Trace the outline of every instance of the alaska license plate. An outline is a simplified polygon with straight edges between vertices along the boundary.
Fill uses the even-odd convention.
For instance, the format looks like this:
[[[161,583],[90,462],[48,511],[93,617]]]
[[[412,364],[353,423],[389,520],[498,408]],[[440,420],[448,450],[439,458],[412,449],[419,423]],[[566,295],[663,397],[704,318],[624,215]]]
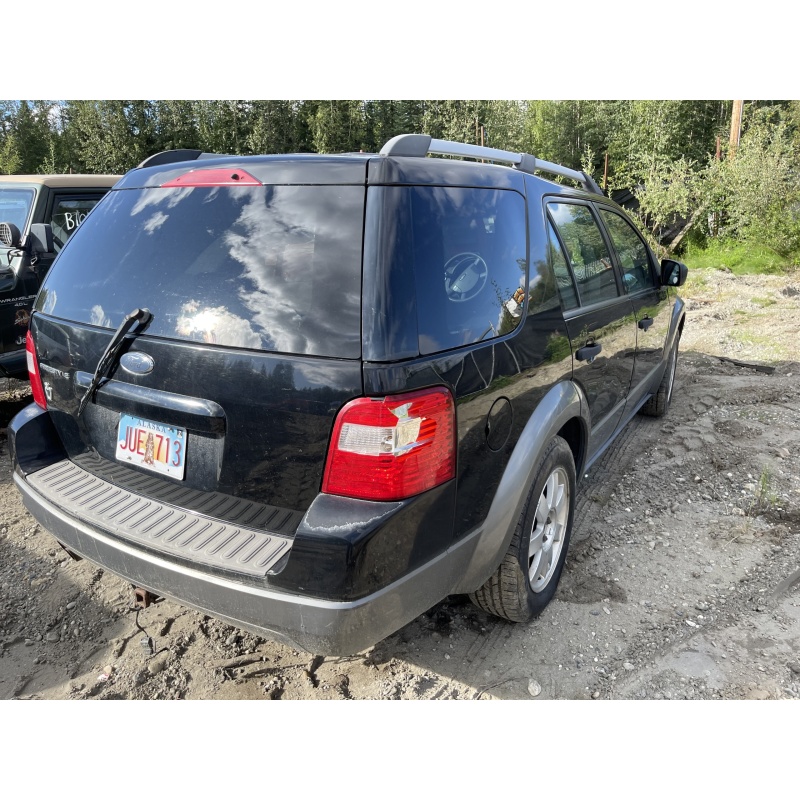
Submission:
[[[152,471],[182,480],[185,472],[186,429],[179,427],[173,427],[139,417],[122,414],[119,423],[116,451],[116,458],[121,461],[131,463]]]

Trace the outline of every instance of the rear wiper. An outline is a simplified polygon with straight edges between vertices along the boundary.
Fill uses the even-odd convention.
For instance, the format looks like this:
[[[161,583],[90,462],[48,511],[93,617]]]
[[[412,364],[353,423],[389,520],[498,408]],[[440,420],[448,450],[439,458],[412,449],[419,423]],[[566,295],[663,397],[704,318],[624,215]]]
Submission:
[[[81,399],[78,409],[77,416],[81,415],[103,378],[107,375],[114,363],[117,355],[123,344],[126,336],[135,323],[140,323],[136,333],[141,334],[154,317],[148,309],[137,308],[126,316],[116,331],[98,363],[91,382],[87,390]]]

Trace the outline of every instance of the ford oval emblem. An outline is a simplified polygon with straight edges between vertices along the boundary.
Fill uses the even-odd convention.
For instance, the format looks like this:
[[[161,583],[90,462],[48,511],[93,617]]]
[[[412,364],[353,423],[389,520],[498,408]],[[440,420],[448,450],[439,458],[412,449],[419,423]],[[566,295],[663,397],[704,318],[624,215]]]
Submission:
[[[142,352],[127,352],[120,359],[121,367],[131,374],[142,375],[150,373],[154,367],[154,361],[152,357]]]

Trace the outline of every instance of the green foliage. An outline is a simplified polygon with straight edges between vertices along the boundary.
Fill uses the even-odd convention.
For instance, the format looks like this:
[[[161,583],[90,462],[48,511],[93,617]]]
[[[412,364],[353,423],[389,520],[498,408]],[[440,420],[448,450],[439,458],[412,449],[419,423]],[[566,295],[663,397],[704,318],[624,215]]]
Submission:
[[[720,231],[721,235],[743,240],[765,242],[783,256],[796,260],[800,249],[800,172],[798,168],[798,153],[795,148],[791,128],[781,119],[771,122],[762,117],[753,121],[743,138],[734,159],[716,164],[717,168],[709,171],[708,177],[712,185],[713,197],[724,216]]]
[[[619,102],[611,120],[613,127],[608,132],[610,161],[614,171],[612,178],[614,186],[635,187],[643,183],[650,184],[664,172],[666,166],[681,160],[687,163],[705,163],[708,157],[715,149],[717,135],[724,135],[730,119],[730,101],[674,101],[636,100]]]
[[[77,172],[104,173],[122,173],[134,167],[155,151],[156,139],[152,104],[147,101],[115,101],[72,101],[66,104],[65,113],[67,134],[69,138],[69,164]]]
[[[641,205],[641,223],[652,243],[675,220],[692,220],[690,258],[721,258],[720,249],[738,247],[730,243],[757,242],[742,260],[760,270],[800,262],[800,101],[747,101],[742,136],[735,158],[729,159],[726,152],[732,101],[598,100],[348,100],[210,100],[0,101],[0,172],[124,172],[161,149],[194,148],[216,153],[377,152],[387,140],[402,132],[427,133],[434,137],[486,145],[533,155],[587,172],[601,182],[606,154],[609,160],[609,187],[633,189]],[[713,244],[706,257],[699,254],[699,242]],[[714,157],[718,136],[724,144],[721,160]]]
[[[696,270],[711,269],[728,269],[737,275],[752,274],[779,274],[791,268],[791,262],[766,245],[755,242],[742,242],[729,239],[727,240],[710,240],[706,247],[690,246],[683,258],[689,269],[689,278],[697,274]]]
[[[639,201],[643,215],[647,218],[649,226],[656,231],[662,228],[677,216],[686,217],[693,213],[701,202],[704,189],[703,181],[704,176],[695,169],[695,164],[682,157],[669,163],[664,161],[654,164],[646,183],[636,188],[634,192]]]
[[[16,140],[13,134],[7,134],[4,138],[0,147],[0,174],[12,174],[19,173],[22,161],[17,147]]]
[[[723,240],[723,248],[731,249],[730,241],[757,243],[746,257],[761,265],[779,260],[788,264],[797,263],[800,258],[800,168],[797,133],[791,114],[783,105],[771,105],[749,111],[747,126],[735,154],[718,159],[710,156],[701,165],[684,157],[670,161],[655,161],[645,184],[636,190],[642,213],[651,228],[656,231],[675,218],[696,219],[698,230],[693,238],[697,242],[699,233],[708,241]],[[719,252],[712,248],[708,257],[717,259]],[[772,252],[767,261],[756,253]]]
[[[364,106],[362,101],[319,101],[315,113],[309,117],[309,126],[312,138],[311,142],[313,151],[323,153],[356,152],[363,149],[365,137],[364,118]]]

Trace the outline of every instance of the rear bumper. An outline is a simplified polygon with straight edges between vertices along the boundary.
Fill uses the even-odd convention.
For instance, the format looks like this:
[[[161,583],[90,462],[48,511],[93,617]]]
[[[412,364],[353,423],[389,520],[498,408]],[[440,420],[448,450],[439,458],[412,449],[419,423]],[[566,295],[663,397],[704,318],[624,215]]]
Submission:
[[[75,518],[43,497],[21,474],[15,472],[14,480],[30,513],[67,548],[94,563],[115,573],[133,584],[260,635],[281,641],[307,651],[324,655],[349,655],[368,647],[392,633],[445,597],[468,558],[467,548],[461,547],[444,554],[392,584],[357,601],[335,602],[246,585],[173,562],[162,556],[136,548]]]

